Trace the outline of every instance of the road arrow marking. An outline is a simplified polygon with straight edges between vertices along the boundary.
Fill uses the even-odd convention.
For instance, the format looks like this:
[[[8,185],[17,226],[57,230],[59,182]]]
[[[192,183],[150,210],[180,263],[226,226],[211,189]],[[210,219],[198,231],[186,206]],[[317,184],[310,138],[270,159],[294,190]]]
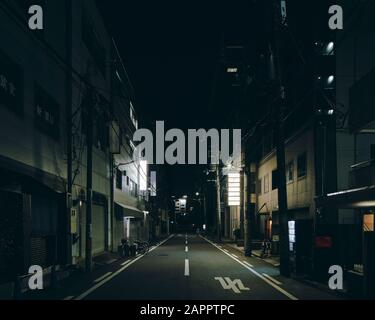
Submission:
[[[267,283],[281,293],[287,297],[292,300],[298,300],[298,298],[288,292],[264,276],[259,273],[255,270],[239,260],[223,250],[226,250],[220,248],[211,241],[205,237],[201,236],[201,238],[202,238],[222,252],[227,255],[231,258],[236,261],[247,269],[255,275]]]
[[[223,288],[223,289],[228,290],[232,290],[236,293],[241,293],[241,291],[249,291],[250,289],[244,286],[241,280],[239,279],[232,280],[228,277],[215,277],[214,279],[219,281]]]

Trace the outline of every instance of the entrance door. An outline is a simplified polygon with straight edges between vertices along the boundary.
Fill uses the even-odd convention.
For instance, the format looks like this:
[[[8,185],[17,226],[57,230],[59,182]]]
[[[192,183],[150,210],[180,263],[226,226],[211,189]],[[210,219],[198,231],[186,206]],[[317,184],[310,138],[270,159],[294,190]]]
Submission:
[[[103,206],[93,204],[92,221],[92,245],[93,255],[103,252],[105,249],[105,210]]]

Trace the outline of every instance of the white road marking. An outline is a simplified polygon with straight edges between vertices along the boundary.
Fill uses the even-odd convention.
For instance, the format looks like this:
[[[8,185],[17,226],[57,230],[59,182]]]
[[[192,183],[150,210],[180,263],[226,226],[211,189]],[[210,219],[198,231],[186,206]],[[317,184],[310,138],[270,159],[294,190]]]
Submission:
[[[238,256],[234,254],[231,255],[234,256],[236,258],[238,258]]]
[[[223,251],[228,252],[228,250],[227,249],[223,249]]]
[[[71,300],[75,297],[73,296],[68,296],[63,299],[64,300]]]
[[[112,274],[112,272],[109,272],[100,277],[95,280],[94,279],[94,283],[100,282],[100,281],[104,279],[108,276]]]
[[[265,273],[262,273],[263,277],[264,276],[273,282],[278,285],[282,285],[282,283],[271,276]]]
[[[223,252],[223,253],[227,255],[231,258],[236,261],[243,266],[253,273],[255,275],[264,281],[268,284],[287,297],[292,300],[298,300],[298,298],[291,294],[268,279],[262,275],[260,274],[255,270],[245,264],[225,251],[225,249],[218,248],[218,246],[214,245],[211,241],[202,236],[202,238],[214,246],[219,250]]]
[[[145,255],[142,255],[134,259],[108,277],[103,280],[84,292],[82,294],[75,298],[75,300],[82,300],[94,291],[108,282],[118,275],[131,265],[143,257]],[[163,244],[175,235],[170,235],[168,238],[161,242],[157,245],[151,250],[149,252],[155,249]]]
[[[185,267],[184,274],[185,276],[189,276],[190,275],[189,272],[189,260],[187,259],[185,259]]]
[[[185,246],[185,252],[188,252],[188,246]]]
[[[245,287],[240,279],[231,280],[229,277],[215,277],[214,279],[219,281],[224,290],[232,290],[236,293],[241,293],[241,291],[247,291],[251,290],[247,287]]]
[[[250,267],[254,267],[254,266],[246,261],[241,261]]]
[[[188,241],[185,241],[186,246],[188,243]]]
[[[127,260],[124,262],[120,264],[123,266],[132,260],[130,259],[128,260]]]

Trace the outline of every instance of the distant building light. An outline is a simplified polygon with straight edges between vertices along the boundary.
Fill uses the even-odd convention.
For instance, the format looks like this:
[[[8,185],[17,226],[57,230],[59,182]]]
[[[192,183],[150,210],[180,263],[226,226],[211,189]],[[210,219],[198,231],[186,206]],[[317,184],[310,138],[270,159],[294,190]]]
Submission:
[[[196,196],[199,196],[199,192],[196,192]]]
[[[330,75],[327,80],[328,85],[329,84],[332,84],[334,82],[335,78],[333,75]]]
[[[331,54],[334,48],[334,42],[329,42],[327,45],[326,50],[326,54]]]
[[[329,109],[331,110],[328,110],[327,114],[328,112],[328,115],[333,115],[334,114],[334,110],[333,109]]]
[[[234,67],[228,67],[227,69],[227,73],[237,73],[238,72],[238,68]]]

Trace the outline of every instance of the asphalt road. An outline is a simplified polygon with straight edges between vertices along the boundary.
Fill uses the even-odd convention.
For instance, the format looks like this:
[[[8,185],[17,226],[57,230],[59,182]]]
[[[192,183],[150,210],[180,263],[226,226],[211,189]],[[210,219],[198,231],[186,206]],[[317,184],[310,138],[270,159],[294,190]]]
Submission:
[[[260,259],[244,257],[238,250],[222,245],[217,245],[198,235],[177,234],[172,236],[146,254],[138,256],[132,259],[121,259],[109,266],[96,271],[92,274],[68,279],[62,283],[60,289],[31,292],[25,295],[25,299],[105,300],[109,299],[144,300],[228,300],[235,299],[260,300],[337,299],[338,296],[292,279],[284,278],[279,275],[278,269]]]

